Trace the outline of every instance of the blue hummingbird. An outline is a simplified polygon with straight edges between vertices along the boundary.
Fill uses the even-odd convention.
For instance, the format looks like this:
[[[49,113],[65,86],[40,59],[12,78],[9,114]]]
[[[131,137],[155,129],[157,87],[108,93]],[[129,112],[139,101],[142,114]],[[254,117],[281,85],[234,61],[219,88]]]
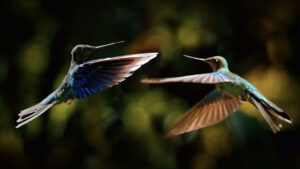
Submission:
[[[52,93],[39,103],[31,107],[21,111],[18,115],[19,117],[16,128],[18,128],[26,124],[41,115],[54,105],[56,105],[64,102],[68,104],[72,103],[75,98],[79,99],[87,97],[97,93],[105,89],[113,86],[118,84],[124,80],[128,77],[132,75],[132,73],[141,67],[141,66],[157,56],[158,53],[144,53],[128,55],[110,58],[99,59],[87,61],[88,57],[92,53],[96,50],[105,47],[124,42],[121,41],[99,46],[81,45],[77,45],[72,49],[71,54],[72,58],[70,67],[67,74],[63,80],[60,86]]]
[[[176,82],[186,82],[208,84],[215,84],[216,88],[206,96],[186,113],[166,134],[166,136],[170,136],[177,135],[219,123],[240,107],[243,101],[247,101],[254,105],[261,113],[271,128],[274,133],[278,132],[282,126],[279,119],[288,123],[292,123],[291,117],[280,108],[273,103],[264,96],[250,83],[238,75],[233,73],[228,68],[227,60],[223,57],[219,56],[210,57],[205,59],[192,57],[193,56],[183,55],[187,57],[206,62],[212,67],[213,71],[214,72],[201,74],[178,77],[163,78],[157,79],[145,79],[140,82],[154,84]]]

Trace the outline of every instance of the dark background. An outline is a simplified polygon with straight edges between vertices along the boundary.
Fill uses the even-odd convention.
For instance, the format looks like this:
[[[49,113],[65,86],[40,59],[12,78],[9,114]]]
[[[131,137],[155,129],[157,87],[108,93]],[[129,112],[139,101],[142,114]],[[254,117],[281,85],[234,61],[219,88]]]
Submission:
[[[220,1],[214,0],[188,1],[184,0],[170,1],[149,0],[143,1],[105,1],[89,0],[85,1],[35,0],[7,0],[0,3],[1,19],[0,64],[0,168],[36,169],[71,168],[90,169],[94,168],[113,169],[230,169],[234,168],[245,169],[284,169],[300,168],[299,86],[300,18],[299,1],[295,0],[278,1],[260,0],[244,1],[238,0]],[[285,124],[283,130],[277,134],[273,134],[259,113],[252,105],[245,103],[242,108],[220,124],[187,134],[166,139],[161,136],[180,116],[215,87],[211,85],[191,84],[182,84],[146,85],[139,82],[141,78],[175,76],[202,73],[211,71],[208,64],[182,57],[182,53],[200,57],[208,57],[216,55],[225,56],[229,63],[230,69],[249,80],[267,97],[292,115],[294,121],[292,125]],[[102,58],[135,53],[159,51],[159,56],[141,68],[131,77],[120,84],[89,98],[75,101],[70,105],[62,104],[54,107],[49,111],[29,124],[19,129],[15,129],[17,115],[20,111],[37,103],[58,87],[68,69],[71,58],[70,51],[77,44],[99,45],[125,39],[126,43],[99,50],[93,58]]]

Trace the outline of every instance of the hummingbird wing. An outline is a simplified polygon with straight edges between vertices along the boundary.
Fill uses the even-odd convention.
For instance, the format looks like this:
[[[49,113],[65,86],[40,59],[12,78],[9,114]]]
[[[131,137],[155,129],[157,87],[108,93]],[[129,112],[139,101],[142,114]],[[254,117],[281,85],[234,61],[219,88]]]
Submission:
[[[167,138],[169,136],[177,135],[205,127],[221,122],[223,120],[239,108],[243,101],[238,97],[232,97],[228,95],[219,92],[215,89],[206,96],[186,113],[166,134]]]
[[[129,55],[111,58],[100,59],[89,61],[85,63],[79,65],[78,69],[72,74],[73,79],[70,83],[73,95],[78,98],[83,98],[91,95],[101,91],[114,85],[116,85],[124,80],[128,77],[132,75],[133,72],[152,59],[156,57],[158,53],[143,53],[139,54]]]
[[[206,73],[202,74],[192,75],[178,77],[160,78],[156,78],[144,79],[140,82],[144,83],[157,84],[161,83],[180,82],[202,83],[205,84],[214,84],[224,82],[234,82],[235,80],[235,79],[226,74],[218,72],[214,72],[210,73]]]

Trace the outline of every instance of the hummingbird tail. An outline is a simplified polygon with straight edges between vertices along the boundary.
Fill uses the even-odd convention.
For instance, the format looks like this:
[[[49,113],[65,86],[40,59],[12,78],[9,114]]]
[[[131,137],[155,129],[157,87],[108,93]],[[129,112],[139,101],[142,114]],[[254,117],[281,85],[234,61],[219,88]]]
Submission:
[[[276,133],[280,131],[280,129],[282,126],[278,120],[279,119],[274,118],[274,116],[267,111],[262,103],[259,102],[259,100],[253,99],[253,101],[255,105],[261,113],[264,118],[267,122],[270,127],[274,133]]]
[[[267,101],[271,103],[270,104],[264,101],[262,101],[263,104],[272,115],[281,120],[291,124],[292,122],[292,118],[285,112],[281,109],[276,106],[276,105],[271,102],[269,101]],[[275,105],[275,107],[273,106]]]
[[[17,124],[16,128],[19,128],[33,120],[41,115],[51,107],[55,104],[55,102],[51,102],[53,103],[45,104],[39,103],[31,107],[24,110],[23,110],[18,114],[19,118],[17,121],[18,125]]]
[[[264,101],[266,100],[258,99],[257,97],[253,96],[253,101],[255,105],[259,110],[262,114],[265,119],[275,134],[276,133],[281,130],[279,129],[283,126],[282,125],[278,119],[282,120],[288,123],[292,123],[292,120],[289,115],[273,103],[268,100]]]

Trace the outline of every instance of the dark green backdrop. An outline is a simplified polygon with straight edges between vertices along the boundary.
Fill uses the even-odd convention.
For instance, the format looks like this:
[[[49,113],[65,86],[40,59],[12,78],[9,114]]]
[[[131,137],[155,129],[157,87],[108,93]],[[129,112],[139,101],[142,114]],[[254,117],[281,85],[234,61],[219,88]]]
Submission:
[[[106,169],[242,169],[285,169],[300,168],[300,146],[299,97],[300,71],[299,67],[300,37],[300,5],[298,0],[275,1],[261,0],[244,1],[238,0],[221,1],[213,0],[192,0],[162,1],[156,0],[132,1],[62,0],[7,0],[0,2],[1,20],[0,61],[0,168],[13,169],[51,169],[55,168]],[[182,53],[203,58],[221,54],[228,60],[230,69],[244,77],[256,86],[265,95],[289,113],[294,119],[294,125],[285,125],[282,132],[274,135],[256,109],[249,104],[245,104],[242,108],[220,124],[181,136],[165,139],[161,136],[180,116],[209,92],[215,86],[196,84],[178,84],[150,85],[140,84],[140,79],[147,77],[158,77],[175,76],[208,72],[212,69],[204,63],[184,58]],[[78,100],[69,105],[64,104],[56,106],[39,118],[22,128],[15,129],[17,114],[23,109],[33,105],[41,100],[57,87],[67,71],[70,61],[70,51],[77,44],[99,45],[124,39],[126,43],[103,49],[97,52],[93,58],[101,58],[134,53],[159,51],[159,56],[141,68],[131,77],[119,85],[83,100]]]

